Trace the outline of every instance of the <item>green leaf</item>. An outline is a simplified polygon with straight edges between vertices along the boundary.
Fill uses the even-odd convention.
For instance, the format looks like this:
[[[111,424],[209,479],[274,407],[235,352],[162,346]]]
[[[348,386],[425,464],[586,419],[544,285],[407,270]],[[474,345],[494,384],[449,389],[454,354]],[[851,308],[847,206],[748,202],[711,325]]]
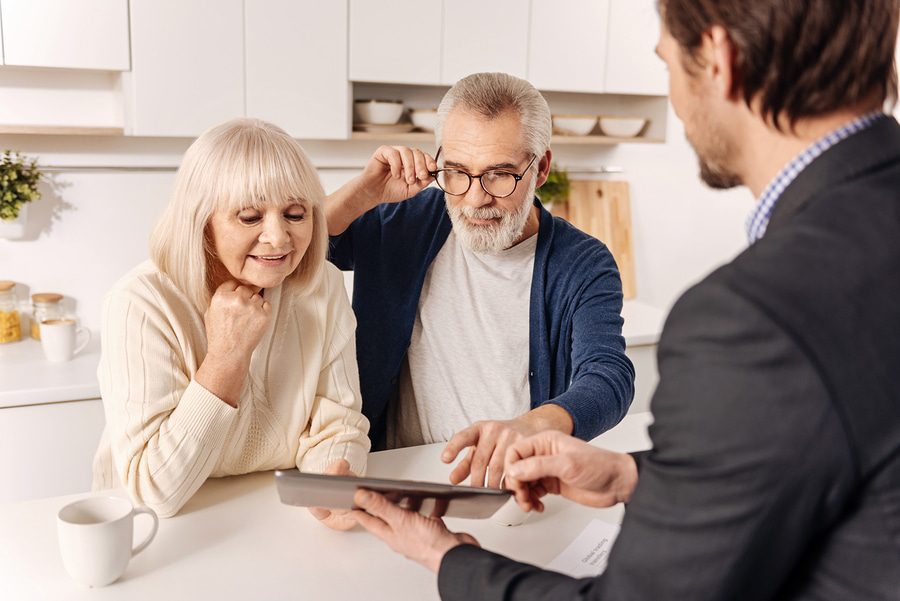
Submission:
[[[0,219],[9,220],[17,218],[19,213],[19,209],[23,204],[37,200],[41,195],[38,189],[38,184],[43,175],[35,159],[31,160],[17,152],[5,150],[0,161]]]

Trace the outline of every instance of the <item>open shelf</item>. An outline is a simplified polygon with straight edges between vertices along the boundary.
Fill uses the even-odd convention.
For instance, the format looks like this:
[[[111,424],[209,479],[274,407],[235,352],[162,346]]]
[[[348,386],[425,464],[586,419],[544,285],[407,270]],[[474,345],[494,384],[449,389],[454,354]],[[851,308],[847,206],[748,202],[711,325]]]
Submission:
[[[628,143],[661,144],[664,140],[642,137],[620,138],[597,135],[576,136],[552,135],[551,144],[594,145],[610,145]],[[353,131],[350,140],[363,141],[391,142],[415,144],[430,143],[434,141],[434,134],[429,132],[383,133]]]

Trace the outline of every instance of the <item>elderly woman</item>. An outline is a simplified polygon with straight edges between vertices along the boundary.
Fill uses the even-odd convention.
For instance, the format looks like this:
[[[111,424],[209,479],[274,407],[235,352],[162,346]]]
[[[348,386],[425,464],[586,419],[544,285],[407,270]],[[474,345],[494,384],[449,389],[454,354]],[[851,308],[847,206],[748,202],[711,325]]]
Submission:
[[[207,478],[294,467],[310,472],[363,473],[369,447],[368,422],[362,414],[355,351],[355,319],[347,298],[341,273],[325,260],[327,245],[322,186],[304,151],[288,134],[274,125],[253,119],[236,119],[208,130],[189,147],[177,176],[174,193],[151,238],[151,258],[120,280],[104,300],[102,327],[102,355],[98,372],[107,425],[94,461],[94,489],[125,485],[134,501],[148,505],[164,517],[176,514]],[[315,515],[336,529],[353,525],[345,516],[314,509]]]

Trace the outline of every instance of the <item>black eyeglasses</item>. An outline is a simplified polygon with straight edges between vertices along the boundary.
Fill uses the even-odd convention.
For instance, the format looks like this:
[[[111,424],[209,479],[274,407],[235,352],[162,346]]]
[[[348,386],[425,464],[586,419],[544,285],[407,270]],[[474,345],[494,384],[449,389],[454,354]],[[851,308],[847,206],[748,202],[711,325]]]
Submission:
[[[538,156],[533,154],[531,160],[520,175],[504,169],[493,169],[486,171],[479,175],[472,175],[463,170],[451,168],[438,169],[428,174],[435,179],[438,186],[449,195],[460,196],[464,195],[469,191],[473,179],[478,179],[483,190],[492,197],[503,198],[513,194],[519,181],[524,177]],[[439,157],[442,148],[438,148],[435,160]]]

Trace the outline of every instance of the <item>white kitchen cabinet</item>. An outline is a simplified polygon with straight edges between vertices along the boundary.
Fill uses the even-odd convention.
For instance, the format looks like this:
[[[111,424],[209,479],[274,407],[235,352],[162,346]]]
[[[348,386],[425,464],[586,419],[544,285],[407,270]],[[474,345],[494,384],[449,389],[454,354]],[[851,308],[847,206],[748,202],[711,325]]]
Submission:
[[[279,125],[296,138],[319,139],[346,139],[351,129],[350,112],[351,87],[348,78],[347,55],[348,42],[347,35],[348,0],[245,0],[246,112],[248,116],[261,118]]]
[[[127,134],[142,136],[195,137],[211,126],[245,114],[244,89],[244,33],[243,0],[131,0],[132,71],[123,75],[123,88],[126,99],[125,121]]]
[[[441,65],[443,14],[443,0],[350,0],[349,39],[349,76],[352,81],[384,82],[407,84],[435,85],[440,83]]]
[[[541,90],[618,94],[653,95],[663,96],[667,94],[667,76],[662,62],[654,53],[659,34],[659,19],[655,0],[533,0],[530,30],[530,50],[528,79]]]
[[[528,78],[531,83],[541,90],[601,93],[605,91],[605,79],[607,60],[607,41],[609,21],[609,0],[531,0],[530,48]]]
[[[663,62],[654,52],[659,37],[660,29],[659,15],[656,8],[656,0],[610,0],[609,26],[605,92],[616,94],[637,94],[665,96],[668,92],[668,78]]]
[[[529,4],[520,0],[494,0],[487,2],[480,0],[449,0],[444,3],[442,58],[442,72],[441,79],[444,84],[451,85],[463,77],[475,72],[496,71],[508,73],[523,78],[527,77]]]
[[[124,71],[129,69],[128,0],[1,0],[0,5],[2,16],[3,64],[20,66]]]
[[[0,408],[0,504],[89,491],[91,486],[93,456],[97,448],[105,421],[101,399]]]

